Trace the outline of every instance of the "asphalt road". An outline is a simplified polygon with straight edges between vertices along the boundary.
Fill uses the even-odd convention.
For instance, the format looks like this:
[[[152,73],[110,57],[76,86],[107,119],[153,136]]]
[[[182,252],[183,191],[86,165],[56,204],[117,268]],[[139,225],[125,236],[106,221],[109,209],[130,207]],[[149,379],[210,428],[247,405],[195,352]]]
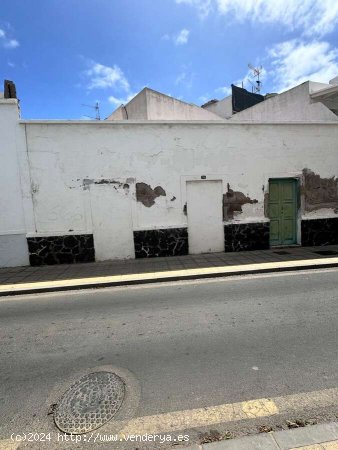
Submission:
[[[243,401],[265,397],[273,397],[338,387],[338,271],[334,269],[323,270],[151,285],[0,298],[0,439],[8,439],[12,432],[43,431],[42,426],[54,427],[47,416],[48,406],[80,375],[102,366],[112,366],[127,380],[128,406],[122,413],[123,419]],[[328,417],[336,411],[324,411],[322,417]]]

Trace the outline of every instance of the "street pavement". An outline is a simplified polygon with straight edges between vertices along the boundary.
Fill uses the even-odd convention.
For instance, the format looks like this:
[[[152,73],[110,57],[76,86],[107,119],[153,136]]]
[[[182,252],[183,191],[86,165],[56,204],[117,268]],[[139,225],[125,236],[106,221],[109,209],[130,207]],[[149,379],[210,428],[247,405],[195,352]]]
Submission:
[[[107,261],[88,263],[12,267],[0,268],[0,288],[5,286],[52,281],[57,282],[64,280],[75,280],[100,277],[152,274],[158,272],[174,272],[180,270],[211,268],[217,269],[223,267],[243,266],[252,264],[283,263],[317,260],[318,265],[328,258],[332,265],[337,265],[338,245],[325,245],[327,246],[307,247],[296,246],[263,250],[232,252],[222,252],[205,254],[133,259]]]
[[[336,419],[337,404],[330,405],[330,396],[338,386],[337,318],[338,306],[338,269],[325,269],[290,273],[280,273],[210,280],[191,281],[10,297],[0,298],[0,439],[4,442],[14,433],[56,431],[51,415],[47,415],[49,408],[72,383],[83,374],[103,368],[111,368],[125,380],[127,392],[125,403],[113,422],[102,428],[102,432],[120,431],[116,424],[144,416],[159,417],[156,431],[171,431],[160,426],[168,419],[167,413],[178,411],[180,416],[185,417],[188,428],[177,430],[190,436],[189,444],[207,442],[210,429],[237,436],[256,432],[262,424],[277,429],[284,428],[287,420],[311,420],[320,422]],[[214,424],[210,417],[201,416],[196,410],[258,399],[282,398],[303,394],[298,409],[283,410],[283,414],[272,413],[258,418]],[[172,448],[172,444],[131,444],[119,443],[105,448]],[[68,443],[36,444],[24,442],[21,448],[68,448]],[[86,447],[82,441],[71,448],[97,448],[93,443]],[[200,422],[196,427],[189,418],[196,417]],[[305,401],[307,393],[316,392]],[[321,391],[326,400],[321,403]]]

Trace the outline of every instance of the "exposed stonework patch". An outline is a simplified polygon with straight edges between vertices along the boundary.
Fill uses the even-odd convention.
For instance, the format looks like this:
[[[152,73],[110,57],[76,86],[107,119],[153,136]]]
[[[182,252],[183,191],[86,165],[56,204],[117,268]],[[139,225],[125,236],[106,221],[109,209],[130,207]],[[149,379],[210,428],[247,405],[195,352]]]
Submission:
[[[247,196],[246,196],[241,192],[237,191],[233,191],[230,187],[229,182],[227,185],[227,192],[223,196],[223,220],[233,219],[234,215],[234,212],[242,213],[242,206],[245,204],[254,204],[259,202],[255,199],[251,199]]]
[[[99,184],[97,185],[104,184],[113,184],[119,186],[119,187],[122,186],[122,183],[111,179],[101,179],[99,180],[94,182],[94,184]]]
[[[334,245],[338,245],[338,218],[329,218],[323,219],[302,220],[301,225],[301,232],[302,246],[315,246]]]
[[[30,263],[32,266],[45,265],[63,264],[89,262],[93,262],[95,258],[93,235],[65,235],[61,236],[33,237],[27,238],[29,253]]]
[[[95,180],[86,178],[84,179],[83,180],[83,188],[84,190],[88,190],[90,186],[90,185],[94,183],[94,181]]]
[[[162,256],[171,256],[184,255],[188,254],[188,232],[187,228],[171,228],[167,229],[148,230],[140,231],[134,231],[134,236],[135,254],[136,258],[144,258]]]
[[[254,223],[234,224],[224,225],[225,252],[231,252],[255,250],[268,249],[269,247],[269,234],[270,226],[269,222],[265,222],[261,223]]]
[[[153,190],[150,185],[146,184],[147,183],[139,182],[141,183],[136,183],[136,199],[137,201],[142,203],[144,206],[149,207],[153,206],[155,203],[155,199],[160,196],[166,196],[166,192],[165,191],[161,186],[156,186]]]
[[[88,190],[91,184],[100,185],[112,185],[116,189],[123,187],[125,190],[129,189],[130,185],[130,184],[134,182],[134,178],[127,178],[126,182],[124,183],[121,182],[114,179],[104,178],[95,180],[93,179],[85,178],[84,177],[82,186],[84,190]],[[78,182],[81,179],[77,179]]]
[[[155,186],[154,192],[155,192],[157,196],[166,196],[166,192],[165,191],[161,186],[157,186],[156,188]]]
[[[324,208],[329,208],[336,209],[338,206],[338,180],[335,176],[328,178],[322,178],[309,169],[303,169],[304,183],[302,187],[302,191],[304,198],[305,210],[309,212],[312,211]]]

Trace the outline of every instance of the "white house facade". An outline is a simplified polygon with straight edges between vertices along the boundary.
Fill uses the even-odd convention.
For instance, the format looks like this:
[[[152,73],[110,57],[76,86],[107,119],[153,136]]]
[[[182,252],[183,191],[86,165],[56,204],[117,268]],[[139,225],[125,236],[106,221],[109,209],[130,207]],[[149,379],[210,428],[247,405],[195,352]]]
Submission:
[[[319,104],[318,113],[309,119],[290,120],[286,117],[268,120],[262,111],[274,97],[226,119],[214,117],[215,108],[208,119],[136,120],[122,116],[103,121],[76,121],[20,120],[17,99],[0,97],[0,126],[1,140],[0,163],[0,266],[38,265],[191,254],[210,252],[229,252],[295,245],[315,245],[338,244],[338,116],[324,103],[335,104],[336,90],[324,85],[321,97],[311,98],[314,91],[307,91],[310,104]],[[258,120],[252,115],[255,108],[260,108]],[[201,108],[201,115],[209,112]],[[157,106],[163,116],[163,107]]]

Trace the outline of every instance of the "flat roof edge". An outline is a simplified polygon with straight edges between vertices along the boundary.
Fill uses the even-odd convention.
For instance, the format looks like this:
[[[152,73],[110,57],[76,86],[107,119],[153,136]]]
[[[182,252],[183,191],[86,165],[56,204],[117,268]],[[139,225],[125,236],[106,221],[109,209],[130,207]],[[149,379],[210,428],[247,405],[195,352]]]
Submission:
[[[105,126],[113,126],[149,125],[223,125],[296,125],[312,125],[316,124],[321,125],[338,125],[338,121],[317,121],[271,121],[267,122],[259,121],[232,121],[224,119],[226,120],[188,120],[186,121],[182,120],[178,121],[170,120],[165,121],[161,120],[133,121],[129,120],[123,121],[94,121],[72,120],[19,120],[19,124],[35,125],[82,125]]]
[[[327,95],[334,94],[338,93],[338,85],[333,85],[319,90],[312,93],[310,93],[310,97],[313,99],[319,98]]]
[[[18,99],[14,98],[7,98],[1,97],[0,100],[0,104],[18,104]]]

